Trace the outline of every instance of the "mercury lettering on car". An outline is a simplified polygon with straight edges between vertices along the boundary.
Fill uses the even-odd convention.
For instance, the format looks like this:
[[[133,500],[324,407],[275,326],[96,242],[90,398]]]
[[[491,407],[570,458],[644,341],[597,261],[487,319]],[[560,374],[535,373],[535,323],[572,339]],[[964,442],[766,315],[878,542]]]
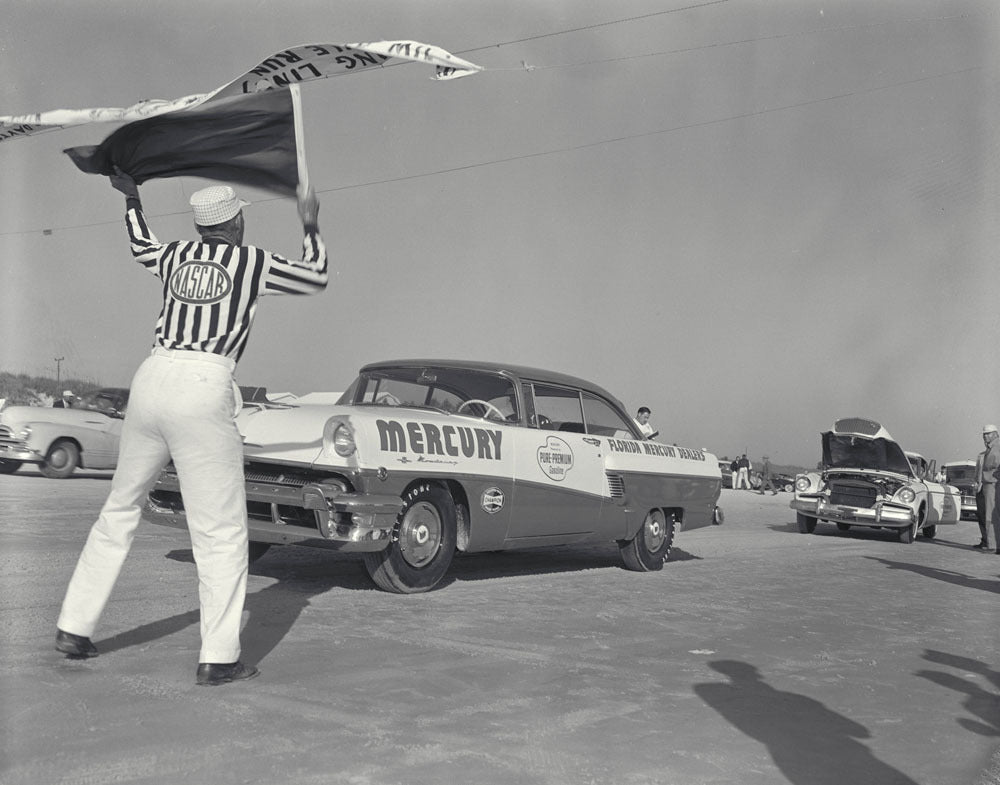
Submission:
[[[205,260],[195,260],[186,263],[177,268],[170,277],[169,288],[173,297],[184,303],[198,305],[209,305],[219,302],[229,294],[233,285],[228,271],[218,263]]]
[[[466,426],[444,425],[412,421],[405,422],[378,419],[376,423],[379,435],[380,449],[384,452],[414,453],[422,455],[435,455],[493,460],[501,460],[502,434],[500,430]]]

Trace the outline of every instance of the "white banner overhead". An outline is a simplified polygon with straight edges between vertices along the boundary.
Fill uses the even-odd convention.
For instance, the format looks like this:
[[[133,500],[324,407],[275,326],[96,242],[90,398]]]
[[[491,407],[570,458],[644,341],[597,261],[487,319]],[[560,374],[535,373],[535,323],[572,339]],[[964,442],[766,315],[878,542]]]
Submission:
[[[273,54],[240,76],[213,91],[170,100],[150,99],[122,108],[63,109],[18,116],[0,116],[0,142],[40,133],[62,127],[103,122],[128,122],[169,112],[192,108],[213,100],[267,89],[287,87],[291,85],[332,76],[340,76],[390,64],[394,60],[426,63],[435,67],[434,80],[452,80],[481,71],[481,67],[457,57],[438,47],[413,41],[402,40],[343,44],[309,44],[292,47]]]

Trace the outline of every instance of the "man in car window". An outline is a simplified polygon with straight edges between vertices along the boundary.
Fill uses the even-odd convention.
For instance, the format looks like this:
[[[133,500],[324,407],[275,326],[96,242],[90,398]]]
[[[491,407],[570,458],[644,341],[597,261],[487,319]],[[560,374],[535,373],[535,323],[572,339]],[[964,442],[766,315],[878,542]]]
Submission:
[[[190,200],[200,240],[160,243],[146,224],[135,181],[119,171],[110,181],[126,198],[126,220],[133,255],[139,264],[162,281],[162,308],[156,325],[154,348],[135,374],[121,436],[119,460],[109,495],[85,545],[70,581],[57,624],[56,649],[72,657],[94,657],[99,653],[90,639],[120,572],[141,517],[141,505],[165,465],[172,459],[180,482],[199,582],[201,648],[195,683],[213,686],[257,676],[257,669],[240,662],[240,630],[248,567],[248,543],[242,441],[234,419],[242,401],[232,374],[246,346],[260,296],[271,294],[309,294],[324,290],[328,281],[327,256],[317,225],[319,203],[313,191],[299,193],[298,206],[304,233],[302,261],[292,261],[257,247],[244,245],[243,203],[229,186],[211,186],[193,194]]]

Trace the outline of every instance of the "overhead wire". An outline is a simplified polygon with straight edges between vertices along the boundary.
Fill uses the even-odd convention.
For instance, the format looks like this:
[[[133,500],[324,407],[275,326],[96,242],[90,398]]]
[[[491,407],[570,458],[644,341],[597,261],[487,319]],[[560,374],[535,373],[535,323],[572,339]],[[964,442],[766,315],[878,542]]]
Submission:
[[[980,70],[983,68],[976,66],[819,98],[734,115],[557,148],[394,177],[357,183],[320,190],[316,193],[331,193],[417,179],[597,147],[658,135],[745,119],[928,81]],[[523,61],[520,67],[483,69],[489,71],[548,70],[648,58],[808,35],[864,29],[906,23],[937,22],[968,18],[969,13],[949,16],[885,21],[858,25],[823,28],[724,42],[719,42],[672,50],[573,63],[544,66],[529,65]],[[708,2],[670,9],[536,35],[459,51],[455,54],[466,54],[546,38],[648,19],[654,17],[726,3],[730,0],[710,0]],[[118,219],[50,228],[0,232],[0,237],[73,230],[118,224]],[[151,214],[155,218],[187,214],[187,210]],[[257,198],[257,204],[278,201],[288,197]]]

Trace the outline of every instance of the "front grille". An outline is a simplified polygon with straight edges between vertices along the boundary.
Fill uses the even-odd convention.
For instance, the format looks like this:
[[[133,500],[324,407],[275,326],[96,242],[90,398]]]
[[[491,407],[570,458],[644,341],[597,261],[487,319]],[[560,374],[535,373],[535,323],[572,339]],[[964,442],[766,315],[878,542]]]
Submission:
[[[838,482],[832,482],[830,489],[830,503],[861,508],[870,508],[874,507],[877,495],[876,489],[872,485]]]
[[[291,487],[302,487],[308,483],[317,481],[316,475],[292,470],[283,470],[278,467],[265,466],[251,464],[245,467],[244,476],[247,482],[263,483]]]
[[[0,439],[12,439],[12,431],[8,426],[4,426],[0,425]]]
[[[606,473],[609,489],[609,493],[612,498],[622,498],[625,494],[625,488],[623,476],[616,474]]]

